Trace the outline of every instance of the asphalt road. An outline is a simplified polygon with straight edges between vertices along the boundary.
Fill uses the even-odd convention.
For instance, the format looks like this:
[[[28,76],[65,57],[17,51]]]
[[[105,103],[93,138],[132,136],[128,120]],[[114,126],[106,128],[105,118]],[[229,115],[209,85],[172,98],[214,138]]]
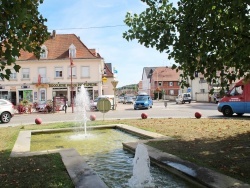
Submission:
[[[111,110],[104,114],[98,111],[92,112],[87,112],[87,118],[93,113],[97,119],[101,120],[106,119],[104,120],[111,119],[128,119],[141,118],[141,113],[147,113],[149,118],[194,118],[194,113],[199,111],[202,115],[202,118],[221,118],[224,116],[219,112],[217,110],[217,104],[211,103],[198,103],[194,102],[183,104],[177,104],[174,102],[168,102],[166,109],[163,101],[154,101],[153,108],[146,110],[134,110],[132,104],[126,104],[118,103],[116,110]],[[60,122],[70,121],[74,122],[76,117],[77,112],[72,113],[72,107],[68,107],[66,115],[63,110],[59,112],[46,114],[46,113],[19,114],[15,114],[15,115],[8,124],[0,124],[1,127],[16,126],[20,125],[35,124],[35,118],[41,118],[43,123]]]

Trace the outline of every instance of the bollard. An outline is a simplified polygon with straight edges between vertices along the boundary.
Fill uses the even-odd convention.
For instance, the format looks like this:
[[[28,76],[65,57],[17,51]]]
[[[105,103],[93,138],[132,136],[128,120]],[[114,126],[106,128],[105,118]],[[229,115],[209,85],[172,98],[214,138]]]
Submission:
[[[167,106],[167,101],[164,101],[164,105],[166,109]]]

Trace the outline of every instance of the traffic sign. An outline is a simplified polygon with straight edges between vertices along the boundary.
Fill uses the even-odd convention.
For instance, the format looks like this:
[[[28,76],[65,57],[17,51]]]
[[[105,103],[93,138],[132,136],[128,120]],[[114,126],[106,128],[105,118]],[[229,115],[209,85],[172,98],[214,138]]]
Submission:
[[[107,82],[107,78],[105,77],[103,77],[102,80],[103,82]]]
[[[110,103],[109,99],[105,98],[101,98],[103,99],[98,100],[97,104],[97,108],[100,112],[104,113],[108,112],[111,108],[111,101]]]

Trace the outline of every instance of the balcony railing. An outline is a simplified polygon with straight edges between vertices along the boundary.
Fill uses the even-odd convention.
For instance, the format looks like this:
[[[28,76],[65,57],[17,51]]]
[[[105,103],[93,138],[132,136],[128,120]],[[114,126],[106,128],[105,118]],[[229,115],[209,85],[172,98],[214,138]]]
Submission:
[[[50,83],[50,78],[48,77],[41,77],[40,82],[41,83]],[[39,82],[39,81],[38,77],[34,77],[32,81],[32,83],[36,83],[35,84]]]

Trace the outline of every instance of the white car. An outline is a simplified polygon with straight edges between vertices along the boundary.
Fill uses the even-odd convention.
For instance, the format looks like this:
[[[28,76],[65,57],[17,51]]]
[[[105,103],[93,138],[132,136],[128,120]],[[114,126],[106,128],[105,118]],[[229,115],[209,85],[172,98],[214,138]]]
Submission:
[[[191,103],[191,94],[189,93],[182,93],[181,95],[180,93],[176,99],[176,104],[182,103],[183,104],[186,102]]]
[[[118,103],[123,103],[124,101],[124,97],[119,97],[118,99]]]
[[[13,117],[15,113],[15,109],[13,104],[9,101],[4,99],[0,99],[0,119],[2,123],[6,123],[10,122],[11,118]]]

